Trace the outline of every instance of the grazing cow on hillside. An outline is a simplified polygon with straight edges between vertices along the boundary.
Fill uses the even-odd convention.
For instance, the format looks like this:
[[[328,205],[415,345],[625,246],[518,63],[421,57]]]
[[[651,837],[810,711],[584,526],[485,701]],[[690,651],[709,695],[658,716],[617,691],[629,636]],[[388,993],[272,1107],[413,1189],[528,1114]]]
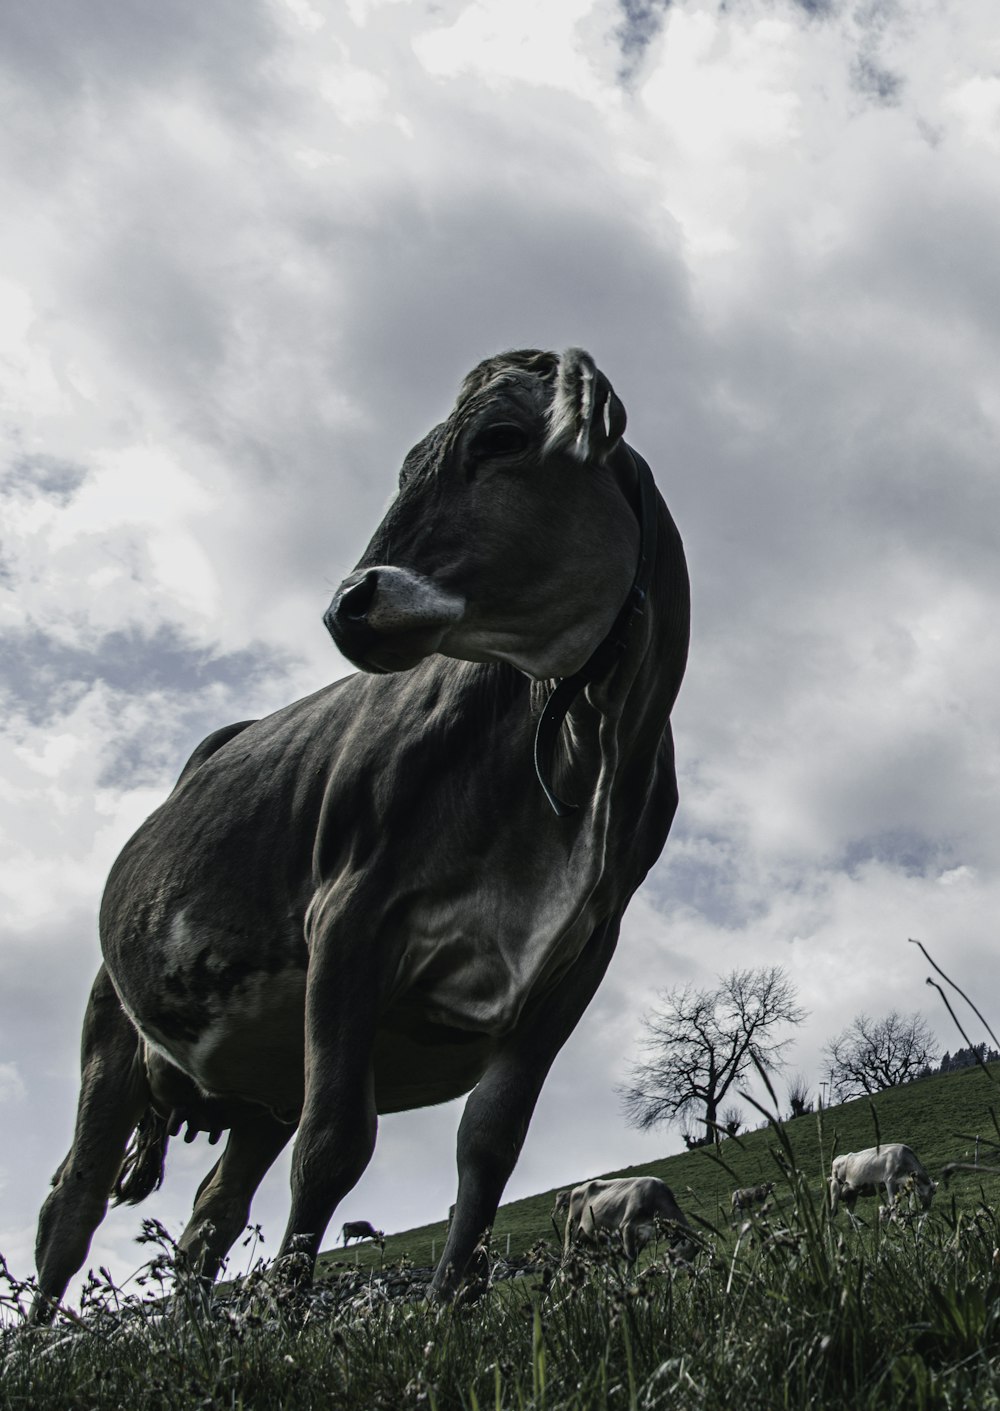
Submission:
[[[350,1239],[371,1239],[377,1243],[384,1252],[385,1243],[384,1232],[377,1229],[367,1221],[355,1221],[353,1222],[345,1222],[342,1228],[342,1243],[346,1247]]]
[[[688,1222],[667,1185],[658,1178],[648,1176],[607,1180],[593,1180],[573,1188],[569,1194],[563,1254],[568,1254],[572,1244],[578,1238],[594,1240],[600,1231],[619,1232],[628,1263],[634,1263],[641,1248],[657,1236],[658,1228],[667,1227],[673,1247],[683,1257],[690,1257],[694,1250]]]
[[[757,1205],[763,1205],[774,1190],[776,1185],[773,1181],[746,1188],[738,1188],[732,1192],[731,1203],[731,1209],[734,1216]]]
[[[877,1196],[881,1186],[887,1191],[890,1209],[895,1203],[897,1193],[910,1184],[917,1194],[922,1209],[928,1210],[937,1187],[910,1147],[901,1143],[890,1143],[858,1152],[839,1155],[834,1158],[829,1183],[831,1214],[835,1216],[842,1200],[852,1217],[856,1201],[863,1196]]]
[[[112,869],[100,911],[103,957],[84,1023],[81,1093],[74,1141],[39,1216],[35,1319],[46,1320],[84,1257],[110,1197],[136,1203],[160,1183],[169,1135],[228,1129],[227,1146],[200,1188],[180,1248],[210,1278],[244,1227],[256,1187],[295,1131],[289,1219],[278,1256],[280,1277],[309,1277],[329,1220],[371,1160],[379,1114],[430,1106],[469,1093],[458,1135],[457,1208],[431,1288],[438,1299],[455,1294],[483,1231],[491,1226],[549,1068],[596,992],[614,952],[625,907],[663,847],[678,802],[670,714],[686,665],[690,593],[681,541],[646,462],[624,442],[625,407],[586,352],[507,352],[479,364],[464,380],[454,411],[405,457],[397,493],[357,566],[336,591],[324,621],[343,654],[361,670],[266,718],[217,730],[194,752],[172,794],[128,842]]]

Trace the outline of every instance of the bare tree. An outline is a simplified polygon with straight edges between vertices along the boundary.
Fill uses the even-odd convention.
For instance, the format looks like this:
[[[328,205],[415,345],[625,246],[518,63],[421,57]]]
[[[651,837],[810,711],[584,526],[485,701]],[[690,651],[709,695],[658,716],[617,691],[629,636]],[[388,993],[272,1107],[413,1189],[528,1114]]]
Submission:
[[[937,1043],[927,1022],[920,1013],[902,1014],[894,1010],[881,1018],[873,1018],[864,1013],[858,1014],[847,1028],[825,1046],[831,1090],[839,1101],[866,1094],[871,1094],[912,1080],[937,1058]]]
[[[792,1039],[776,1039],[774,1031],[782,1024],[800,1025],[807,1013],[797,1005],[794,987],[781,967],[734,970],[722,978],[716,988],[701,990],[686,986],[661,992],[658,1005],[645,1016],[643,1045],[648,1057],[632,1066],[631,1083],[618,1090],[629,1122],[645,1130],[661,1122],[681,1121],[698,1111],[709,1135],[716,1131],[720,1106],[733,1084],[754,1065],[769,1073],[783,1067],[785,1049]]]
[[[729,1137],[733,1137],[737,1135],[742,1124],[742,1114],[740,1108],[735,1104],[730,1104],[723,1109],[721,1115],[721,1126]]]
[[[803,1074],[797,1074],[789,1081],[788,1090],[788,1096],[792,1118],[801,1116],[812,1110],[812,1105],[808,1080]]]

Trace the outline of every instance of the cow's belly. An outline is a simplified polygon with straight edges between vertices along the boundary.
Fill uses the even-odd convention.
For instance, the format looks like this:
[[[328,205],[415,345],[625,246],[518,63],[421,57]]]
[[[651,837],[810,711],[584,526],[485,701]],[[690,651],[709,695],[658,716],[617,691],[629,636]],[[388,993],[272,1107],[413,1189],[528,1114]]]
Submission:
[[[196,1030],[179,1033],[169,1026],[161,1028],[154,1019],[133,1016],[147,1041],[192,1080],[204,1095],[265,1106],[285,1121],[296,1121],[302,1105],[304,1082],[304,1014],[306,979],[304,970],[296,968],[274,974],[261,972],[247,977],[217,1004]]]
[[[276,974],[260,973],[246,979],[196,1032],[182,1034],[134,1016],[148,1043],[195,1083],[206,1097],[263,1105],[284,1121],[296,1122],[304,1097],[304,1018],[306,975],[300,968]],[[491,1038],[406,1019],[395,1025],[391,1023],[377,1032],[374,1056],[376,1102],[379,1113],[401,1111],[444,1102],[468,1092],[481,1077],[493,1047]]]

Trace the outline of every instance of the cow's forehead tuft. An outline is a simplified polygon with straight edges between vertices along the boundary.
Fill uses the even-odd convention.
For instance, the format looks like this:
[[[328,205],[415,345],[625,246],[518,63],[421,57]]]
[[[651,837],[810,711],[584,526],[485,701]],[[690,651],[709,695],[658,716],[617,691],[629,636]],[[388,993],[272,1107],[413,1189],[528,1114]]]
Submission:
[[[502,408],[515,415],[527,416],[544,414],[551,402],[552,385],[519,370],[506,369],[471,393],[459,399],[448,421],[449,437],[453,438],[464,428],[481,417],[490,415]]]
[[[484,360],[463,379],[455,405],[446,422],[439,424],[409,451],[403,462],[401,478],[406,481],[419,480],[434,472],[442,457],[447,455],[468,423],[501,401],[518,403],[521,412],[542,411],[550,398],[559,367],[559,354],[535,349],[509,350]]]
[[[508,351],[483,360],[464,378],[454,410],[458,413],[467,402],[487,387],[499,381],[521,381],[525,374],[549,384],[554,383],[559,363],[559,355],[554,352],[534,349]]]

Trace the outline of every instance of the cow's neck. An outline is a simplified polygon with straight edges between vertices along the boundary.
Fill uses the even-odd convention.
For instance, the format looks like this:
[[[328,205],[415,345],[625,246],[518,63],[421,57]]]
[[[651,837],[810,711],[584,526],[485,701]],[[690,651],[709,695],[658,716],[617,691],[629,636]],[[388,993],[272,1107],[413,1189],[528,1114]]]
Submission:
[[[616,668],[638,631],[648,608],[648,597],[656,562],[659,499],[652,473],[644,459],[622,442],[612,463],[623,496],[630,502],[639,524],[639,549],[632,585],[609,630],[578,670],[552,684],[552,689],[539,714],[534,743],[534,762],[538,781],[553,811],[560,817],[572,816],[580,805],[564,800],[551,785],[552,772],[560,731],[575,701],[587,687],[604,679]]]
[[[584,682],[573,692],[556,735],[547,742],[547,753],[537,772],[553,809],[563,818],[602,809],[602,795],[611,795],[621,761],[641,779],[644,768],[651,773],[681,679],[686,652],[689,611],[687,575],[679,536],[664,503],[655,495],[656,550],[642,612],[631,617],[623,647],[605,671]],[[534,708],[542,720],[566,682],[536,683],[532,693]],[[558,779],[566,798],[545,778]]]

